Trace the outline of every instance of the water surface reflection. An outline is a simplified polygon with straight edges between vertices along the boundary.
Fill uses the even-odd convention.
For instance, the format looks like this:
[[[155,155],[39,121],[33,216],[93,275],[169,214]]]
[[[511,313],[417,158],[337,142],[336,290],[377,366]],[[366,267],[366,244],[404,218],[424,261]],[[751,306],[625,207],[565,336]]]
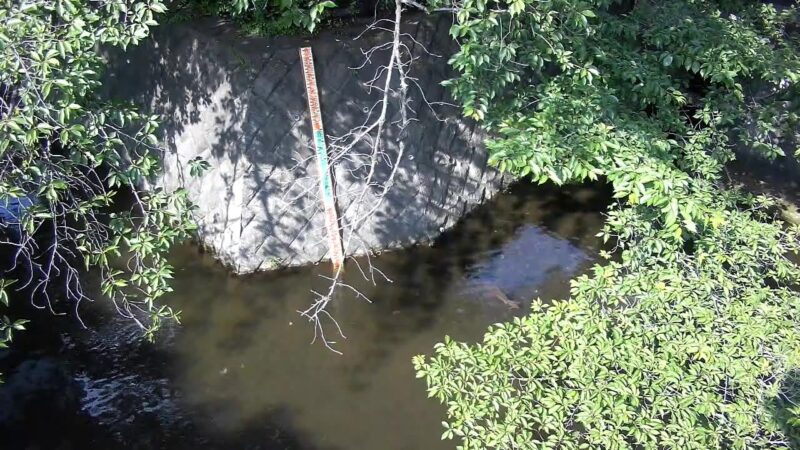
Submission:
[[[423,246],[373,257],[373,263],[392,280],[370,283],[350,264],[346,281],[372,300],[371,304],[343,291],[329,309],[348,337],[336,343],[342,357],[318,345],[309,345],[313,329],[296,313],[311,302],[310,289],[325,289],[327,264],[247,277],[232,277],[209,257],[186,245],[173,254],[177,272],[169,302],[182,312],[182,326],[168,328],[154,345],[139,341],[131,325],[116,319],[109,321],[110,310],[92,331],[63,330],[64,345],[59,351],[85,390],[81,406],[90,423],[77,427],[61,415],[52,426],[62,431],[62,442],[132,448],[210,448],[368,450],[396,449],[423,450],[454,448],[453,442],[440,442],[443,407],[426,398],[423,381],[415,379],[410,361],[414,354],[426,353],[446,335],[473,341],[479,339],[489,324],[526,313],[532,297],[549,299],[566,296],[570,279],[593,264],[599,243],[596,236],[610,194],[598,187],[550,188],[522,184],[480,208],[430,247]]]
[[[336,343],[343,356],[336,356],[319,345],[309,346],[311,329],[296,313],[310,303],[310,289],[325,290],[326,265],[253,277],[236,278],[227,275],[209,260],[189,251],[176,258],[181,269],[172,303],[182,311],[183,326],[173,341],[175,380],[184,393],[187,408],[211,411],[207,426],[227,435],[253,426],[270,413],[309,440],[310,447],[329,449],[429,449],[453,447],[439,441],[442,407],[426,399],[422,383],[415,379],[410,363],[411,356],[428,350],[446,334],[459,339],[477,340],[488,325],[525,312],[532,297],[552,298],[566,296],[568,280],[594,261],[601,210],[606,205],[604,193],[581,187],[562,194],[553,190],[521,186],[467,218],[459,227],[441,238],[433,248],[422,247],[381,255],[372,262],[392,280],[371,285],[351,263],[345,280],[373,301],[371,305],[344,291],[330,309],[348,338]]]

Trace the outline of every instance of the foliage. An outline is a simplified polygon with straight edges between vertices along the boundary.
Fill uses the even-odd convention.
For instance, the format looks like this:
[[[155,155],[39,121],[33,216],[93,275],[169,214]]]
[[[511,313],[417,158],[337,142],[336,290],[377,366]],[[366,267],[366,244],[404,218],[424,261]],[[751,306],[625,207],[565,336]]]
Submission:
[[[11,320],[6,316],[0,316],[0,349],[9,347],[7,346],[12,342],[14,332],[25,330],[25,325],[28,321],[24,319]],[[0,302],[7,307],[9,306],[9,300],[8,289],[16,280],[0,279]]]
[[[428,361],[414,360],[419,374],[430,383],[430,394],[447,403],[450,419],[444,437],[463,436],[465,448],[642,448],[646,449],[781,448],[798,438],[778,415],[788,402],[798,400],[784,385],[800,364],[800,337],[798,333],[800,297],[785,284],[798,279],[798,269],[774,252],[799,250],[798,228],[784,233],[779,225],[754,223],[750,210],[726,213],[723,224],[699,240],[695,255],[680,254],[655,270],[631,270],[618,261],[595,267],[592,277],[584,276],[574,281],[572,299],[546,304],[536,300],[530,316],[493,327],[481,344],[472,346],[448,340],[436,346],[436,356]],[[765,286],[761,273],[773,273],[775,287]]]
[[[150,334],[162,320],[176,315],[169,307],[156,305],[155,300],[170,290],[167,283],[173,271],[164,256],[170,245],[192,232],[191,209],[184,192],[167,193],[157,189],[148,189],[148,180],[159,168],[159,150],[156,144],[157,117],[145,115],[128,106],[102,100],[97,96],[103,64],[99,46],[127,47],[146,37],[150,26],[157,25],[153,17],[166,9],[158,0],[41,0],[33,2],[2,0],[0,11],[0,205],[19,204],[17,220],[4,222],[0,231],[9,254],[0,284],[0,298],[7,304],[12,278],[17,278],[13,289],[29,292],[37,307],[49,307],[57,299],[78,302],[87,297],[81,284],[83,270],[96,267],[100,273],[102,293],[112,299],[119,311],[136,321]],[[18,328],[23,324],[5,319],[0,331]]]
[[[461,46],[451,60],[460,77],[447,82],[467,115],[481,121],[499,137],[490,143],[491,160],[504,170],[542,182],[567,183],[602,177],[612,184],[616,199],[602,234],[615,242],[623,257],[573,282],[571,299],[550,305],[535,303],[532,316],[492,328],[481,345],[440,343],[433,358],[415,357],[415,367],[429,384],[429,393],[449,406],[445,437],[461,436],[466,448],[775,448],[793,443],[791,403],[800,347],[797,337],[800,271],[786,254],[798,251],[798,231],[774,222],[771,199],[752,198],[728,184],[723,168],[739,145],[775,158],[796,141],[798,85],[800,78],[796,6],[779,11],[773,5],[742,1],[629,1],[512,0],[496,3],[468,0],[446,5],[458,9],[451,33]]]
[[[194,11],[204,15],[227,17],[237,20],[248,33],[260,35],[286,35],[299,28],[312,33],[324,16],[325,11],[336,6],[332,0],[281,0],[274,3],[265,1],[261,2],[249,0],[184,0],[177,9],[187,11]]]

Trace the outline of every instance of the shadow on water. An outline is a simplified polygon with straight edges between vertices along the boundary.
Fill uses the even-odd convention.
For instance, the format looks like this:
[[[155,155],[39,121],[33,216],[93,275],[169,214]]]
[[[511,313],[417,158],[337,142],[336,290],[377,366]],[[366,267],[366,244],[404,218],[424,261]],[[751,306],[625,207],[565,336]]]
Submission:
[[[192,246],[178,248],[172,258],[178,269],[169,303],[181,311],[182,325],[166,329],[154,345],[141,341],[135,328],[108,311],[95,311],[90,330],[77,330],[66,321],[58,321],[58,343],[37,351],[65,365],[82,389],[78,408],[49,419],[49,441],[32,429],[23,431],[19,448],[123,447],[128,448],[220,448],[345,450],[453,448],[452,442],[440,442],[443,407],[426,398],[424,383],[414,378],[411,356],[427,352],[447,334],[459,339],[478,340],[488,325],[526,313],[532,298],[554,299],[568,295],[568,281],[595,262],[599,243],[596,237],[610,194],[601,187],[547,188],[522,183],[475,211],[430,247],[422,246],[375,256],[371,262],[391,280],[367,281],[352,261],[347,268],[346,281],[372,300],[372,304],[343,293],[329,309],[348,337],[337,344],[341,357],[317,345],[309,345],[313,329],[296,313],[311,302],[310,289],[324,289],[327,264],[243,277],[232,276]]]

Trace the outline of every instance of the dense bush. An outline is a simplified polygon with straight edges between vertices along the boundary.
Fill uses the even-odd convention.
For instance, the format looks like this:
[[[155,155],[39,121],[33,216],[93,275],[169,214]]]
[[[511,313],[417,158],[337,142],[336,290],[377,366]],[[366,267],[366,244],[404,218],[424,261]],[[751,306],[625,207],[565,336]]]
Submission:
[[[742,1],[612,1],[516,0],[498,3],[468,0],[447,5],[458,10],[451,34],[460,42],[460,51],[450,60],[460,76],[448,82],[467,115],[483,121],[501,137],[490,143],[492,161],[509,172],[559,184],[603,177],[612,185],[618,202],[611,206],[603,235],[614,242],[623,257],[573,282],[571,299],[548,305],[536,303],[531,316],[492,328],[481,345],[468,345],[445,341],[431,358],[416,357],[414,366],[429,385],[429,393],[448,405],[445,437],[461,436],[465,448],[776,448],[793,444],[794,377],[800,363],[798,268],[787,256],[798,251],[798,231],[774,222],[771,200],[741,194],[725,177],[724,165],[734,158],[734,144],[775,158],[796,142],[798,80],[800,76],[796,9]]]
[[[157,117],[143,115],[131,107],[103,100],[97,95],[104,63],[98,49],[102,46],[127,47],[146,37],[156,15],[166,8],[156,0],[137,1],[129,0],[41,0],[30,2],[0,0],[0,206],[11,211],[10,205],[20,205],[0,225],[4,260],[0,261],[0,300],[7,305],[12,292],[28,292],[37,306],[53,308],[57,300],[70,301],[70,309],[87,296],[82,285],[84,270],[93,267],[99,270],[103,295],[108,296],[122,313],[141,324],[144,330],[151,333],[162,319],[175,316],[171,310],[154,302],[167,291],[172,269],[164,257],[170,245],[191,233],[190,206],[183,192],[169,193],[146,188],[148,179],[158,170],[160,158],[156,140]],[[2,317],[0,343],[6,343],[22,324]]]
[[[800,296],[783,285],[798,279],[797,269],[775,253],[800,249],[797,231],[783,232],[779,226],[753,223],[750,211],[726,213],[723,224],[699,241],[694,256],[680,254],[655,270],[632,270],[617,262],[595,268],[592,275],[575,280],[571,299],[550,304],[535,301],[530,316],[493,327],[480,345],[469,345],[448,340],[436,347],[436,356],[428,360],[416,359],[418,373],[430,383],[430,394],[447,403],[450,418],[444,436],[463,436],[466,448],[534,449],[539,448],[663,448],[686,449],[788,447],[798,437],[785,425],[794,402],[800,399],[791,385],[800,361]],[[774,276],[769,287],[762,274]]]
[[[265,35],[279,35],[291,33],[297,30],[314,31],[316,27],[323,18],[325,11],[336,6],[332,0],[281,0],[277,2],[242,0],[181,0],[175,9],[192,14],[197,14],[231,18],[239,22],[245,31],[252,34]]]

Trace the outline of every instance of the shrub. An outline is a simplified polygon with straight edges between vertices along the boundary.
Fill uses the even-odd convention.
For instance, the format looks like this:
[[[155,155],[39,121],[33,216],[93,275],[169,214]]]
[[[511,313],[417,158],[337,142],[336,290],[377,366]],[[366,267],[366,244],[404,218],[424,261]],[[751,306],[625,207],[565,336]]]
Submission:
[[[10,253],[10,262],[0,270],[0,301],[7,304],[12,290],[28,291],[37,304],[52,308],[57,299],[78,302],[86,298],[82,285],[84,269],[98,268],[103,294],[109,297],[123,314],[138,322],[147,333],[152,333],[163,319],[176,317],[173,311],[155,301],[170,289],[168,285],[172,270],[165,257],[171,244],[188,236],[194,228],[190,215],[191,208],[184,192],[165,192],[145,187],[159,167],[160,152],[155,134],[159,118],[142,114],[130,106],[102,100],[97,94],[104,65],[98,50],[101,46],[127,47],[146,37],[156,15],[166,10],[160,1],[106,0],[84,2],[77,0],[43,0],[31,2],[0,0],[0,205],[26,205],[13,214],[17,221],[4,220],[3,228],[16,227],[14,232],[3,232],[3,245]],[[0,344],[4,344],[23,323],[2,317]],[[124,255],[124,263],[115,266],[113,262]]]
[[[251,34],[264,35],[285,35],[297,30],[313,32],[324,16],[325,11],[336,6],[334,2],[329,0],[318,1],[314,0],[281,0],[277,2],[261,2],[249,0],[184,0],[178,4],[176,10],[190,11],[198,14],[232,18],[241,24],[245,30]]]
[[[592,276],[573,280],[570,299],[546,305],[537,300],[529,317],[493,327],[480,345],[444,342],[433,357],[413,359],[418,374],[426,379],[430,394],[449,406],[444,437],[462,437],[465,448],[773,448],[790,446],[796,437],[793,424],[794,379],[798,366],[798,268],[786,255],[798,252],[798,230],[775,222],[771,199],[749,196],[730,185],[724,171],[736,144],[775,158],[795,142],[800,61],[796,37],[797,8],[742,1],[613,1],[513,0],[496,3],[470,0],[447,5],[458,10],[451,32],[461,45],[451,62],[460,75],[447,83],[469,117],[481,120],[500,137],[489,143],[492,161],[502,169],[541,182],[567,183],[602,177],[612,185],[618,202],[611,206],[603,235],[615,243],[622,261],[596,267]]]
[[[415,358],[417,373],[428,381],[430,394],[447,404],[449,418],[443,437],[463,437],[465,448],[530,449],[557,448],[642,448],[646,449],[781,448],[796,442],[797,434],[785,423],[799,394],[790,386],[800,363],[800,338],[797,326],[800,321],[800,296],[785,285],[798,280],[797,268],[777,254],[799,250],[798,229],[783,231],[778,225],[754,223],[749,211],[727,213],[724,223],[700,241],[694,255],[681,254],[653,269],[631,271],[624,263],[611,262],[574,281],[571,299],[547,304],[536,300],[529,316],[492,327],[481,344],[472,345],[446,340],[431,359]]]

